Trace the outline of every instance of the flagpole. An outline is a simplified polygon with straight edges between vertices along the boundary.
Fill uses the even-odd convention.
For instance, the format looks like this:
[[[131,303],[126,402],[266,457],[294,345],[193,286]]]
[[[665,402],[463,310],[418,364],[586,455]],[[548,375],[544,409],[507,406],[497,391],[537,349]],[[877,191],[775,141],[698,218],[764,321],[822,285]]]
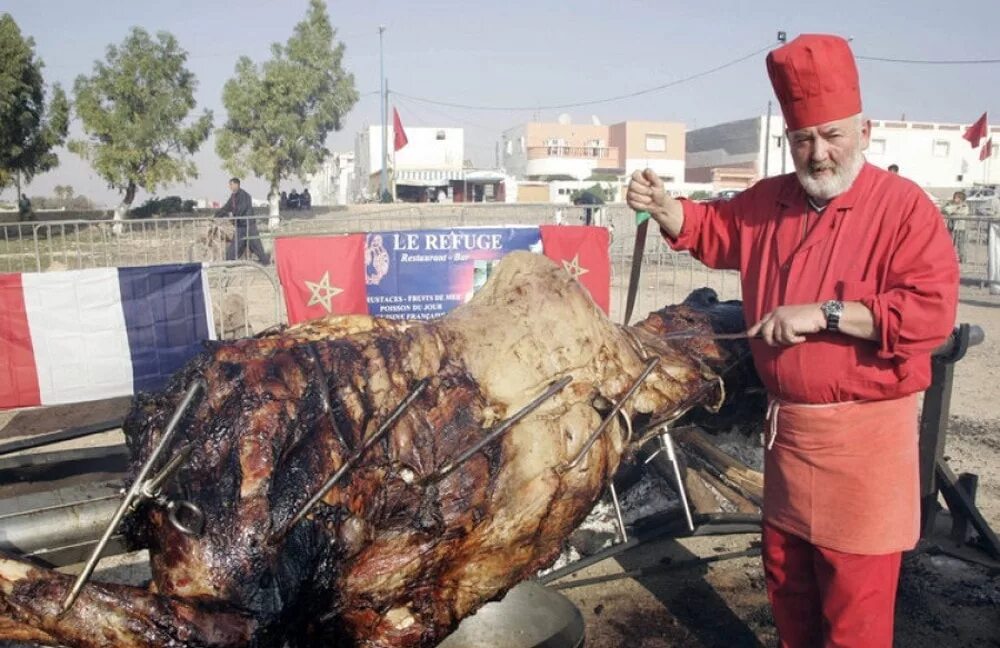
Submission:
[[[381,202],[387,191],[388,184],[386,163],[387,159],[387,116],[386,112],[387,100],[387,86],[385,78],[384,68],[383,35],[386,29],[385,25],[380,25],[378,29],[379,36],[380,60],[380,88],[382,96],[382,101],[380,102],[382,135],[381,144],[381,163],[380,186],[379,202]]]

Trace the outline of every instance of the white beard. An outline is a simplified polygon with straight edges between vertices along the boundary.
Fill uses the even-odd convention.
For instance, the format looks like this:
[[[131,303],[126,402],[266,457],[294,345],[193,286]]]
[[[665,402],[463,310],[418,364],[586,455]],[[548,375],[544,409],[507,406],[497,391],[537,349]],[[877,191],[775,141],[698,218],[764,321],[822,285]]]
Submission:
[[[864,164],[864,157],[860,145],[855,153],[845,164],[831,167],[829,163],[825,163],[821,168],[832,168],[832,174],[819,177],[815,177],[809,173],[813,163],[808,163],[805,168],[796,167],[796,174],[800,183],[808,195],[814,198],[822,200],[829,200],[847,191],[856,179]]]

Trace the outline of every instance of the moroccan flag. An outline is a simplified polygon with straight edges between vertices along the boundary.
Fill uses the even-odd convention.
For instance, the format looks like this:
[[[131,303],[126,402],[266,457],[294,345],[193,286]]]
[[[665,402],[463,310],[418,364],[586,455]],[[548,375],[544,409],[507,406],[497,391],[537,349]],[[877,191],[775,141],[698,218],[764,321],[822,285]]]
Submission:
[[[609,237],[607,228],[592,226],[576,226],[542,225],[540,229],[544,255],[560,264],[589,291],[595,302],[605,313],[609,313],[610,301],[610,272]]]
[[[399,115],[398,110],[394,108],[393,111],[394,146],[394,151],[398,151],[408,144],[408,140]]]
[[[15,274],[0,274],[0,409],[88,401],[162,389],[171,376],[202,349],[202,342],[215,336],[207,281],[201,263]]]
[[[977,148],[979,145],[982,138],[986,137],[988,129],[987,122],[987,114],[985,111],[980,118],[965,131],[963,138],[970,142],[972,148]]]
[[[365,280],[365,237],[362,233],[343,236],[305,237],[284,237],[276,239],[275,246],[277,268],[290,324],[334,314],[368,314]]]
[[[992,137],[990,137],[983,146],[980,152],[980,156],[979,157],[980,161],[984,161],[991,157],[992,153]]]

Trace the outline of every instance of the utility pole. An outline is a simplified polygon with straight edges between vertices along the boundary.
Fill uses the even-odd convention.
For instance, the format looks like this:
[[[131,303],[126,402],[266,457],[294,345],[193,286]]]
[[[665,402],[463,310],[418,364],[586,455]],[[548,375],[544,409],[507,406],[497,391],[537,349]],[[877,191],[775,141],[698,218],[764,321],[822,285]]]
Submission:
[[[772,102],[769,100],[767,104],[767,112],[765,129],[764,162],[763,177],[765,178],[769,177],[769,160],[771,119],[772,109]]]
[[[383,36],[386,29],[385,25],[380,25],[378,29],[379,37],[380,59],[380,92],[382,96],[382,101],[380,101],[381,121],[381,163],[380,186],[379,201],[381,203],[388,189],[387,170],[387,90],[384,67]]]

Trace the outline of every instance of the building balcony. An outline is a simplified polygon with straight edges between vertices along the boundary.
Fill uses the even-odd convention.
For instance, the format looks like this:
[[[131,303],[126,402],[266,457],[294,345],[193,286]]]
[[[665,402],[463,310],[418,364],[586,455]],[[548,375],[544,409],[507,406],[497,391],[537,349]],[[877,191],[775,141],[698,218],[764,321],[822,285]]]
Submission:
[[[591,176],[596,171],[620,169],[618,147],[610,147],[539,146],[541,147],[527,147],[527,162],[524,175],[531,177],[552,176],[567,176],[582,180]]]
[[[597,160],[602,162],[601,168],[617,168],[619,161],[619,152],[618,147],[580,146],[528,146],[527,151],[528,160],[552,158],[559,158]]]

